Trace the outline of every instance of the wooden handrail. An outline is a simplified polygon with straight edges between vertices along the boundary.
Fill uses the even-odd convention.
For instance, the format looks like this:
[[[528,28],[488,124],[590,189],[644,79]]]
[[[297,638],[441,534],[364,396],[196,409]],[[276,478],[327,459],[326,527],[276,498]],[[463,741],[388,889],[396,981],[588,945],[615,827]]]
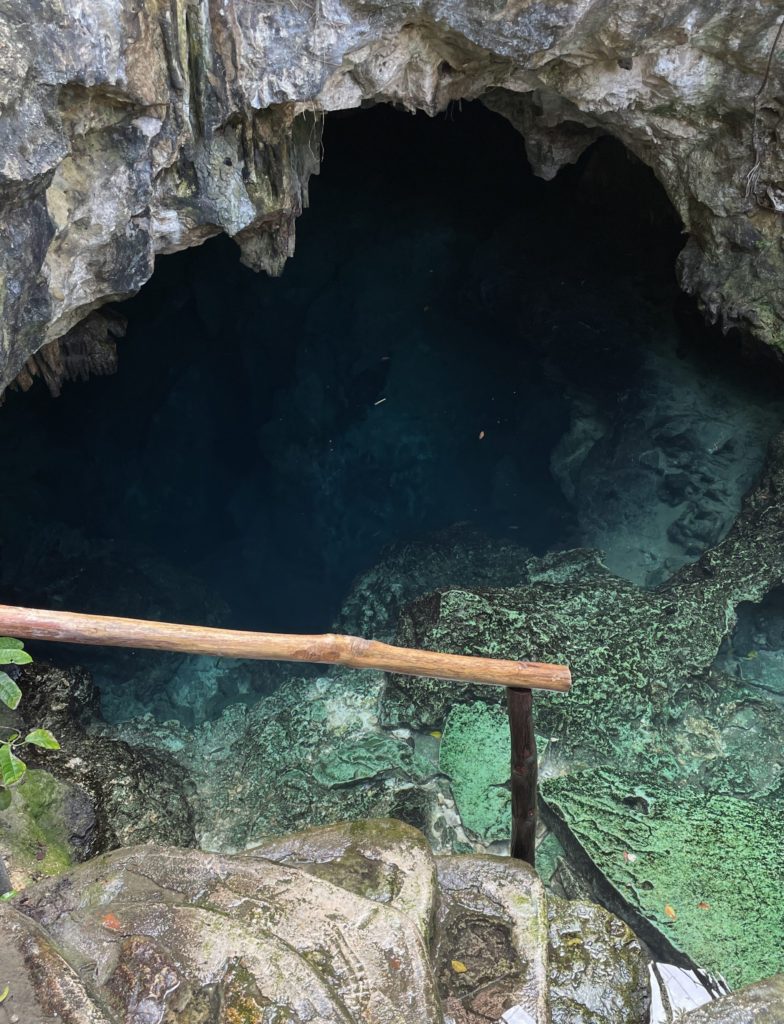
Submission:
[[[381,642],[337,634],[305,635],[243,631],[124,618],[0,605],[0,634],[34,640],[159,650],[234,658],[336,664],[359,669],[374,669],[414,676],[499,686],[533,688],[567,692],[571,685],[571,673],[567,666],[451,654],[392,646]]]

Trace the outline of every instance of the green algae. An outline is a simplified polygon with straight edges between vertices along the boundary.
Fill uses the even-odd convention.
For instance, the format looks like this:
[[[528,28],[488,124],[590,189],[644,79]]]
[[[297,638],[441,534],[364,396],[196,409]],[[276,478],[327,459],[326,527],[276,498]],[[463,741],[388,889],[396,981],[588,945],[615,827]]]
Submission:
[[[440,766],[442,771],[450,777],[454,796],[464,827],[487,842],[509,839],[511,825],[511,809],[508,785],[510,770],[509,726],[505,709],[476,702],[454,707],[446,721],[440,749]]]
[[[581,771],[542,783],[542,798],[562,827],[565,845],[583,852],[626,907],[652,924],[669,945],[695,962],[725,976],[731,985],[741,985],[784,969],[784,916],[780,905],[784,882],[784,815],[780,808],[722,794],[707,795],[689,787],[672,787],[650,775]]]
[[[72,790],[44,771],[31,770],[26,773],[24,783],[12,790],[12,803],[8,810],[0,813],[0,849],[10,864],[13,884],[19,887],[41,877],[59,875],[74,865],[74,856],[70,845],[66,805]]]

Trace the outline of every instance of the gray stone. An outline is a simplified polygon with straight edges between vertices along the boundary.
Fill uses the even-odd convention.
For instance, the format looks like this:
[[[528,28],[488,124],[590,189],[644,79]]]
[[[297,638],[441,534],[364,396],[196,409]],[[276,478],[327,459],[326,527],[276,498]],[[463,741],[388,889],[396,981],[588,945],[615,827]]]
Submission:
[[[563,1007],[577,1008],[579,1022],[599,1021],[591,1015],[596,1004],[611,1008],[625,1002],[632,1010],[624,1024],[638,1024],[637,1009],[647,1004],[645,959],[625,926],[597,908],[557,901],[551,905],[535,872],[525,863],[480,856],[435,859],[423,835],[397,821],[376,821],[326,827],[272,841],[239,856],[149,846],[113,851],[54,879],[39,882],[0,907],[0,977],[9,979],[9,994],[1,1010],[29,1024],[53,1024],[57,1018],[76,1024],[169,1021],[173,1024],[307,1022],[332,1024],[443,1024],[446,1015],[460,1024],[478,1024],[504,1015],[540,1024],[564,1021]],[[583,944],[568,967],[572,935]],[[585,964],[587,946],[598,964]],[[619,992],[610,991],[617,973]]]
[[[690,1024],[782,1024],[784,1020],[784,975],[777,975],[751,985],[685,1015],[684,1020]]]
[[[54,389],[71,371],[69,332],[103,303],[132,294],[151,276],[156,254],[177,251],[222,231],[237,239],[247,264],[277,274],[294,247],[294,221],[307,201],[308,178],[318,167],[322,113],[389,101],[435,114],[456,99],[482,97],[523,132],[535,172],[548,179],[601,135],[613,135],[656,172],[690,235],[677,267],[683,287],[698,295],[708,317],[743,327],[774,348],[783,346],[781,217],[784,175],[779,130],[777,10],[762,0],[748,0],[742,13],[701,0],[627,0],[598,9],[588,0],[494,8],[476,0],[412,0],[396,6],[330,0],[327,6],[260,5],[253,0],[227,0],[218,8],[176,0],[165,8],[107,0],[76,7],[61,0],[10,0],[1,27],[0,201],[4,228],[0,248],[2,315],[0,390],[17,378],[24,387],[40,372]],[[103,339],[91,334],[88,357],[76,364],[106,367],[111,332],[107,324]]]

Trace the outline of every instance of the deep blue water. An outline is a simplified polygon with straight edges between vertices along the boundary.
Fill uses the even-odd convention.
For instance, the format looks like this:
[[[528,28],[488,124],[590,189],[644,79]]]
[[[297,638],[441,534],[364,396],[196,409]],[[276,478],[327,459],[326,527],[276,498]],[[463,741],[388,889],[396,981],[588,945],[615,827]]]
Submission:
[[[0,416],[0,452],[13,484],[1,512],[0,576],[8,600],[108,613],[146,615],[270,630],[305,631],[328,629],[353,578],[375,562],[386,544],[466,521],[492,536],[511,537],[534,552],[579,544],[602,546],[612,568],[644,584],[655,584],[722,534],[760,465],[765,442],[782,417],[779,402],[743,374],[717,332],[705,329],[675,284],[674,263],[682,238],[677,218],[651,174],[614,143],[603,141],[550,184],[532,177],[521,139],[505,121],[474,104],[435,120],[380,108],[327,123],[322,174],[311,184],[311,206],[298,223],[297,251],[280,280],[257,275],[239,264],[237,247],[225,237],[159,261],[151,283],[121,308],[129,323],[117,376],[68,387],[55,402],[42,390],[11,396]]]

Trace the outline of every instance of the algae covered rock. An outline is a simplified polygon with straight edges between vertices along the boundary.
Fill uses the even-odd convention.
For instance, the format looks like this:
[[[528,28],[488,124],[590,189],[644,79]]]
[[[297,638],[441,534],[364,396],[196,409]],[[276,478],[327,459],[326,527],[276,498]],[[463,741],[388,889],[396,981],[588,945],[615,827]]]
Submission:
[[[96,823],[93,849],[97,851],[142,842],[165,842],[177,845],[189,845],[194,841],[193,812],[189,801],[187,780],[177,765],[149,746],[131,746],[120,739],[94,735],[86,730],[85,721],[97,715],[98,696],[90,674],[81,668],[59,668],[39,662],[25,668],[19,679],[24,696],[20,709],[29,728],[39,726],[49,728],[58,739],[62,749],[41,755],[31,751],[27,759],[31,764],[40,764],[57,777],[87,793],[95,809]]]
[[[380,673],[338,671],[313,679],[291,679],[275,693],[262,697],[255,706],[233,705],[217,719],[190,730],[173,723],[157,723],[149,717],[106,729],[106,735],[126,739],[135,751],[150,746],[189,782],[197,842],[206,849],[239,850],[269,837],[335,821],[387,816],[400,817],[428,830],[439,813],[438,765],[417,753],[411,736],[387,733],[378,726],[377,705],[383,678]]]
[[[741,985],[784,968],[784,920],[781,897],[784,887],[784,859],[782,855],[784,816],[780,808],[722,794],[710,795],[643,775],[583,771],[544,781],[540,791],[560,840],[575,858],[582,861],[603,903],[618,911],[653,948],[677,962],[701,966],[725,976],[731,985]]]
[[[95,816],[92,804],[85,792],[75,786],[56,779],[45,771],[31,770],[26,773],[23,783],[11,790],[11,805],[0,813],[0,856],[5,863],[11,889],[23,889],[40,878],[60,874],[92,853],[95,828]]]
[[[506,711],[498,706],[475,702],[454,707],[447,718],[440,747],[440,768],[451,780],[453,793],[464,827],[488,843],[499,840],[508,841],[511,829],[511,800],[509,787],[510,765],[509,725]]]

